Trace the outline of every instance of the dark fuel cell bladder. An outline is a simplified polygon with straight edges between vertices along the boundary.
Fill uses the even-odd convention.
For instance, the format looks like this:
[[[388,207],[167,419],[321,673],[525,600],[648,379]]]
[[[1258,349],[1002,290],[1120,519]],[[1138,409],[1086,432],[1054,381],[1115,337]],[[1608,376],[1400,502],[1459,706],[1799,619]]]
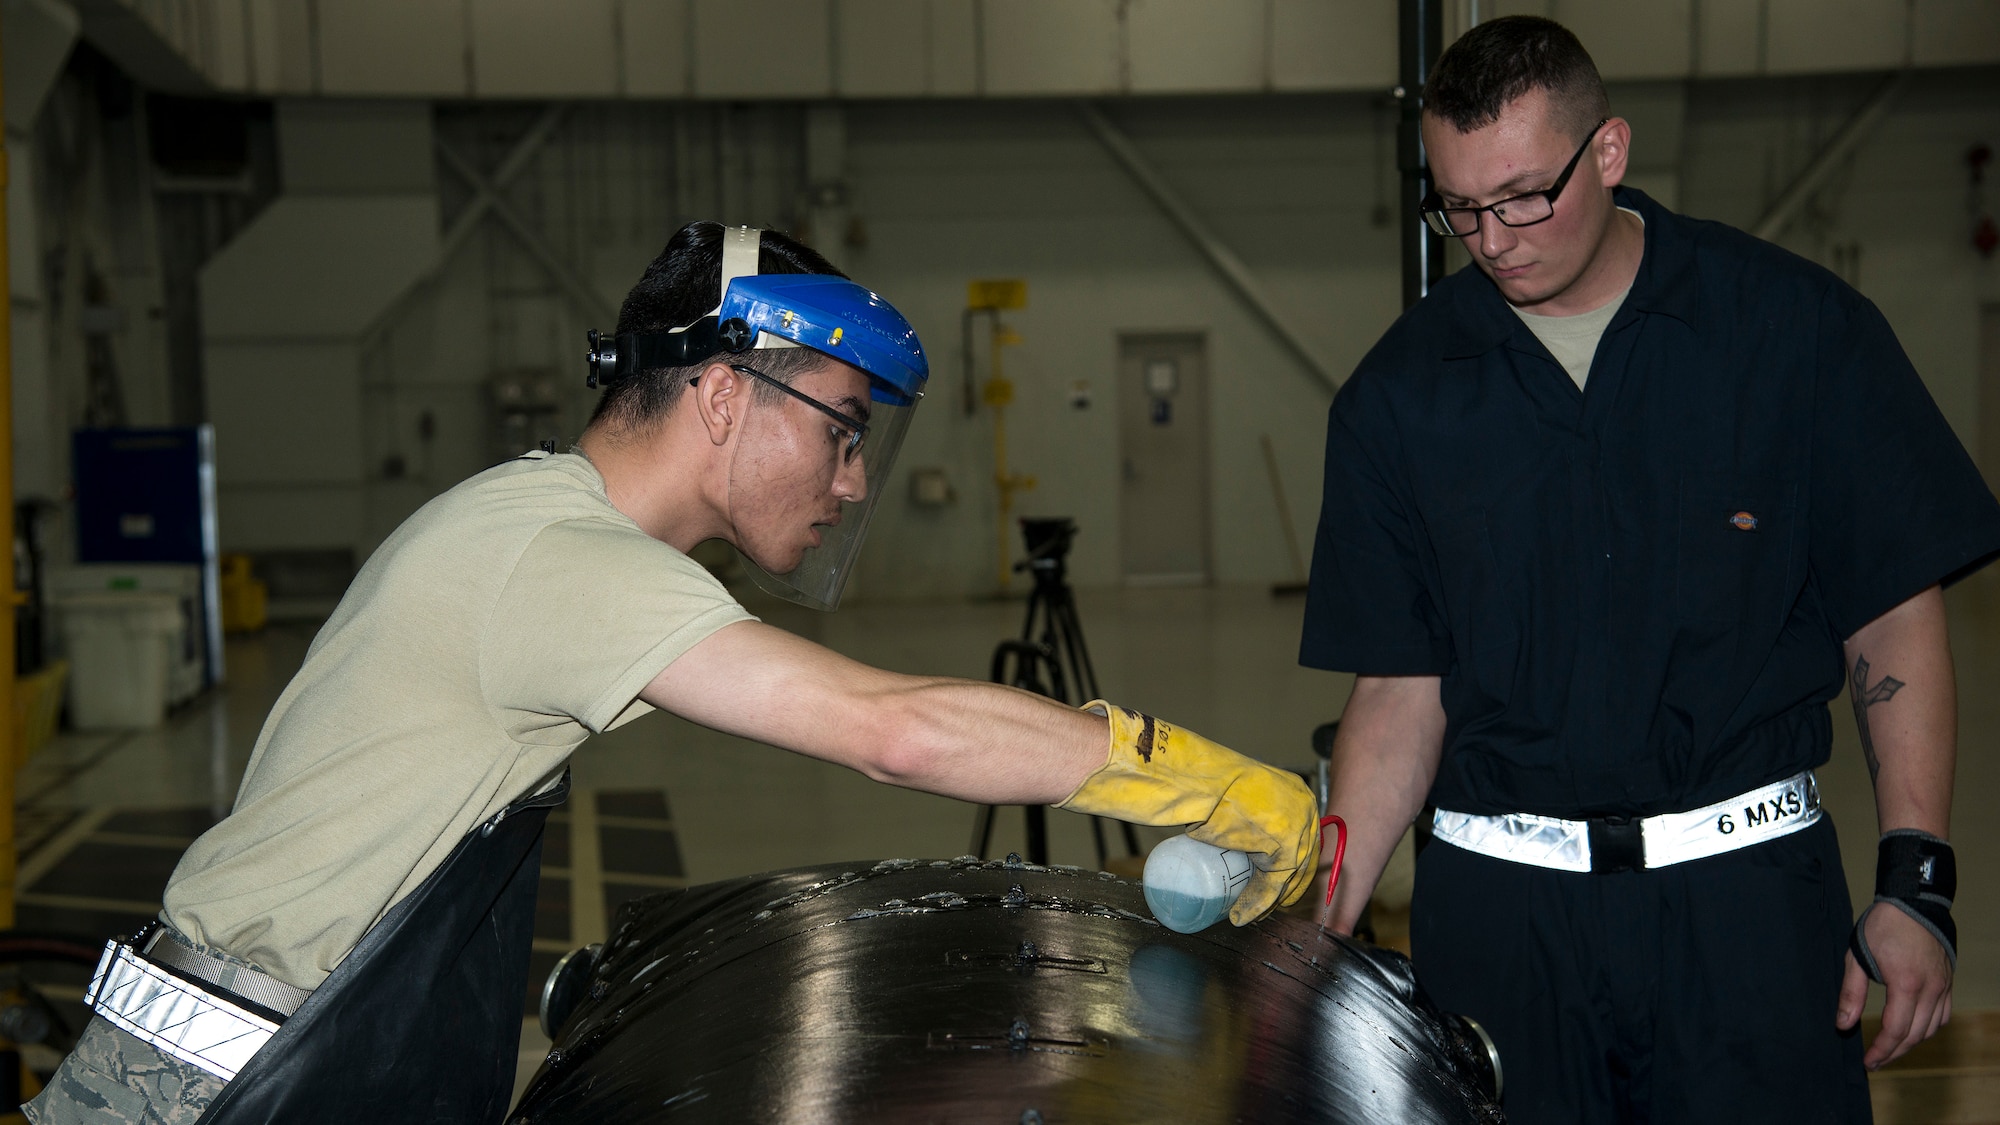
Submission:
[[[1499,1123],[1497,1061],[1470,1022],[1437,1011],[1417,989],[1408,960],[1287,917],[1178,935],[1148,917],[1139,885],[1106,875],[1010,860],[890,861],[804,868],[712,884],[627,902],[585,985],[571,982],[553,1048],[509,1121],[530,1125],[711,1122],[1298,1122]]]

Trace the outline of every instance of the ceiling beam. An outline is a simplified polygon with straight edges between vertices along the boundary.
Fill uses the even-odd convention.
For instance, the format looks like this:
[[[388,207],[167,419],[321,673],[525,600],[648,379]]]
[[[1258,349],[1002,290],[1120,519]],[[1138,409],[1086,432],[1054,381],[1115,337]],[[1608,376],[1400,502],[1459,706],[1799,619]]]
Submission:
[[[1099,108],[1088,102],[1077,102],[1077,110],[1083,121],[1109,152],[1266,327],[1286,351],[1290,352],[1309,375],[1330,393],[1338,391],[1341,381],[1279,312],[1249,268],[1186,201],[1126,135]]]
[[[1893,74],[1882,82],[1863,104],[1820,150],[1756,223],[1751,232],[1760,239],[1773,240],[1779,236],[1835,169],[1866,139],[1908,83],[1910,71],[1904,70]]]
[[[441,138],[433,142],[445,163],[487,201],[487,211],[513,234],[523,249],[538,262],[585,316],[605,325],[615,324],[617,310],[550,246],[545,236],[502,195],[494,182]]]

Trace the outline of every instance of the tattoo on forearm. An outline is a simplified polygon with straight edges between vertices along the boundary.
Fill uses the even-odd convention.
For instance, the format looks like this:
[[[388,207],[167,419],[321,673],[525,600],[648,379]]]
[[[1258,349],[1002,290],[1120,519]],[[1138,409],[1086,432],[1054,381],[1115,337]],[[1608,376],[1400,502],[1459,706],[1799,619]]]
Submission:
[[[1880,763],[1874,748],[1867,712],[1868,708],[1888,700],[1906,684],[1885,674],[1871,686],[1868,680],[1870,665],[1864,655],[1856,654],[1850,682],[1850,693],[1854,709],[1858,734],[1872,782],[1879,777]]]

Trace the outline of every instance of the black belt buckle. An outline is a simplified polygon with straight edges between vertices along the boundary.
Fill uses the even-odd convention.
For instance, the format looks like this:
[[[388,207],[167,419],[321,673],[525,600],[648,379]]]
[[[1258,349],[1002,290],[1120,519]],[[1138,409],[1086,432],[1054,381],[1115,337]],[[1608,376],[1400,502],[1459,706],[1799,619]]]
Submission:
[[[1642,870],[1646,867],[1640,818],[1614,816],[1589,819],[1587,823],[1593,873],[1611,873]]]

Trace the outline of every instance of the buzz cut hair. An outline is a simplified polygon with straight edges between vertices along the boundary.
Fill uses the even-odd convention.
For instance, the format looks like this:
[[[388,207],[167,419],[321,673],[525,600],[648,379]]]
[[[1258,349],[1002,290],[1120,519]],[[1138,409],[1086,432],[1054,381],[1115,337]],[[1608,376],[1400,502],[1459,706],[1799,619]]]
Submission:
[[[1580,142],[1595,125],[1610,115],[1608,96],[1594,62],[1575,35],[1556,21],[1536,16],[1517,15],[1497,18],[1474,26],[1444,51],[1426,84],[1422,98],[1423,110],[1448,123],[1462,135],[1485,127],[1496,121],[1505,107],[1531,90],[1542,90],[1550,101],[1552,124]]]
[[[694,221],[681,228],[649,265],[622,303],[615,331],[620,335],[663,332],[689,325],[720,305],[724,225],[713,221]],[[693,380],[712,363],[730,360],[723,354],[691,366],[644,369],[607,389],[599,399],[588,424],[592,428],[621,432],[645,430],[667,415]],[[761,235],[758,257],[759,275],[794,274],[845,276],[820,254],[779,231],[765,229]],[[823,353],[797,346],[746,353],[739,360],[784,385],[832,360]],[[751,379],[752,393],[760,400],[775,400],[782,392]]]

